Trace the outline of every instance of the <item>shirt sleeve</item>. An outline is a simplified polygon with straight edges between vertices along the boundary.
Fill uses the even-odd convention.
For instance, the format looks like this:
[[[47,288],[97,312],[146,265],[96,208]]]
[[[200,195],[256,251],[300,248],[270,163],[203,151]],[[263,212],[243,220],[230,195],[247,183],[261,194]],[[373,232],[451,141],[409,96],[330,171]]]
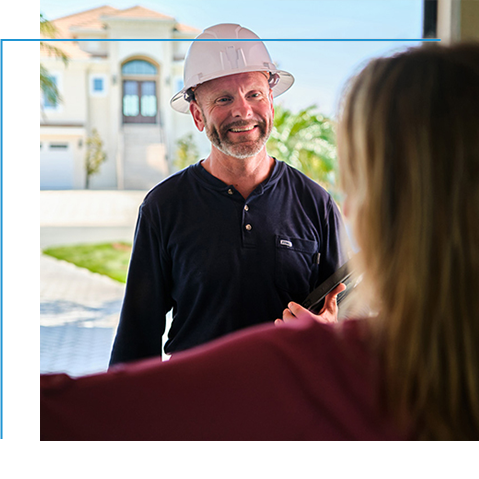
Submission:
[[[360,324],[354,329],[337,334],[335,326],[320,324],[306,317],[279,327],[271,325],[256,326],[173,356],[170,361],[162,363],[155,359],[117,366],[108,372],[74,379],[64,374],[41,375],[40,416],[40,440],[140,440],[144,441],[257,440],[397,440],[401,438],[393,429],[388,432],[377,398],[379,376],[376,362],[358,336]]]
[[[172,308],[170,262],[162,249],[160,235],[150,219],[142,204],[138,217],[128,274],[124,300],[122,306],[119,324],[110,359],[110,365],[156,356],[161,356],[162,348],[162,336],[165,330],[166,313]]]
[[[321,249],[320,265],[318,279],[315,288],[323,282],[347,261],[349,249],[346,231],[344,225],[341,213],[338,207],[330,196],[327,213],[322,229],[323,233]]]

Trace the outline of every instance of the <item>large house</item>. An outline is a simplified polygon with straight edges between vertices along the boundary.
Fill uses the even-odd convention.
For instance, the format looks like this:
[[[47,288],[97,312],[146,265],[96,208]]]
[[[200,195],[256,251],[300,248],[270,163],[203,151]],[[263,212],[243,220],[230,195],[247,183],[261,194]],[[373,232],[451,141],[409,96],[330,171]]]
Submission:
[[[48,43],[62,50],[69,58],[67,64],[44,48],[41,51],[41,62],[59,90],[61,101],[55,106],[42,97],[40,139],[41,189],[81,189],[85,187],[86,174],[84,163],[87,140],[96,129],[103,143],[106,159],[99,172],[91,177],[90,187],[96,189],[149,189],[174,171],[174,160],[178,140],[191,132],[199,144],[205,141],[195,130],[193,122],[189,116],[175,112],[169,105],[169,100],[182,86],[184,56],[192,39],[200,33],[197,29],[180,24],[172,17],[138,6],[123,10],[105,6],[56,19],[50,22],[57,28],[57,39],[72,39]]]

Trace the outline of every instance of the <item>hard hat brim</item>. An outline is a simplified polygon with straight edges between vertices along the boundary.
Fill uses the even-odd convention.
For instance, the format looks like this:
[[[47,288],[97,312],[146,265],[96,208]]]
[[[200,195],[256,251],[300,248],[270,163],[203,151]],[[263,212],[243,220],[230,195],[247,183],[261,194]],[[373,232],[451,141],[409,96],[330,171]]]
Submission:
[[[227,76],[242,73],[257,71],[270,71],[279,75],[279,81],[272,88],[273,97],[277,97],[288,90],[292,86],[295,81],[293,75],[286,71],[278,70],[261,69],[256,67],[249,69],[244,69],[244,68],[237,72],[231,71],[214,75],[201,82],[202,83]],[[170,104],[173,109],[181,113],[188,113],[190,103],[185,98],[185,93],[191,86],[185,87],[173,96],[170,101]]]

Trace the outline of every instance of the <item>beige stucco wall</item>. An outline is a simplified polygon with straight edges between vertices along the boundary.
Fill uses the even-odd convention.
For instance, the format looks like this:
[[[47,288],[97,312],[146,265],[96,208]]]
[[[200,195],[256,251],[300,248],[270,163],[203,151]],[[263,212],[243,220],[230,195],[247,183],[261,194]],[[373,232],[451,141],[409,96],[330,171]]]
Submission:
[[[85,184],[85,171],[83,166],[83,162],[85,149],[86,131],[84,128],[76,127],[40,127],[40,135],[41,153],[46,151],[49,147],[50,143],[68,143],[70,149],[68,154],[73,156],[73,189],[83,189]]]
[[[52,125],[70,123],[83,128],[86,136],[96,127],[102,139],[107,158],[99,173],[91,178],[91,187],[97,189],[109,189],[123,186],[117,183],[121,175],[123,147],[122,100],[122,78],[121,67],[124,62],[137,58],[144,59],[153,63],[158,67],[157,84],[158,106],[160,122],[158,129],[166,147],[169,174],[175,170],[173,164],[177,140],[185,134],[196,130],[190,117],[173,111],[169,103],[170,99],[177,90],[178,80],[182,78],[183,70],[183,63],[181,59],[191,42],[152,41],[156,39],[166,39],[171,37],[173,21],[108,19],[108,35],[115,40],[138,38],[143,41],[110,41],[106,39],[97,42],[83,41],[78,42],[80,49],[86,52],[98,55],[90,58],[72,58],[66,68],[61,61],[53,58],[42,58],[42,63],[50,72],[60,74],[60,92],[64,101],[57,111],[45,110],[42,122]],[[85,145],[83,149],[75,152],[75,188],[84,188],[84,162]],[[90,89],[90,81],[93,74],[103,75],[107,91],[105,96],[92,96]],[[82,40],[100,38],[98,32],[83,32],[79,30],[78,34]],[[198,143],[204,142],[204,135],[198,134]],[[42,139],[46,138],[44,128]]]
[[[438,0],[437,36],[442,42],[449,43],[460,41],[479,40],[479,0]]]
[[[115,159],[116,151],[115,139],[109,126],[112,119],[109,113],[110,109],[110,103],[112,99],[112,78],[110,74],[110,59],[94,59],[87,65],[86,72],[86,76],[88,85],[87,98],[87,129],[89,134],[96,128],[103,142],[103,148],[107,155],[107,159],[102,165],[99,173],[91,177],[91,188],[116,188],[116,163]],[[106,90],[104,95],[98,96],[91,93],[91,78],[96,75],[100,75],[104,77]]]
[[[461,17],[461,40],[479,40],[479,0],[462,0]]]
[[[59,74],[59,91],[63,100],[58,109],[53,110],[45,109],[43,114],[49,123],[54,123],[58,121],[84,124],[86,120],[86,105],[85,101],[86,97],[87,85],[85,74],[87,63],[85,60],[70,61],[66,67],[61,61],[57,60],[46,59],[41,62],[53,76]]]
[[[109,114],[111,98],[111,80],[109,60],[102,59],[82,60],[71,59],[66,66],[61,61],[48,59],[41,61],[51,74],[60,75],[59,87],[62,101],[58,109],[44,109],[42,116],[42,123],[55,126],[62,124],[70,124],[84,128],[86,135],[91,134],[93,127],[97,129],[103,142],[103,148],[107,154],[107,158],[99,173],[91,178],[91,188],[116,188],[116,164],[115,157],[116,153],[115,136],[110,128],[111,118]],[[86,146],[84,146],[81,155],[79,151],[75,151],[75,179],[75,188],[84,188],[84,155]],[[105,96],[97,97],[90,94],[90,80],[92,74],[104,75],[106,90]],[[51,127],[42,129],[41,140],[47,140],[51,139],[44,136],[46,131],[53,131]],[[58,140],[64,133],[57,129]]]

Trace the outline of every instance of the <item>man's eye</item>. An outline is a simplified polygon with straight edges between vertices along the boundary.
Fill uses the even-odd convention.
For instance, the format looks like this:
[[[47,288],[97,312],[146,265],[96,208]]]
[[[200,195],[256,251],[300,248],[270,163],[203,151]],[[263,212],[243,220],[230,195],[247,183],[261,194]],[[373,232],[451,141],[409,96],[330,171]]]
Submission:
[[[223,97],[216,100],[219,103],[225,103],[230,101],[230,98],[226,97]]]

